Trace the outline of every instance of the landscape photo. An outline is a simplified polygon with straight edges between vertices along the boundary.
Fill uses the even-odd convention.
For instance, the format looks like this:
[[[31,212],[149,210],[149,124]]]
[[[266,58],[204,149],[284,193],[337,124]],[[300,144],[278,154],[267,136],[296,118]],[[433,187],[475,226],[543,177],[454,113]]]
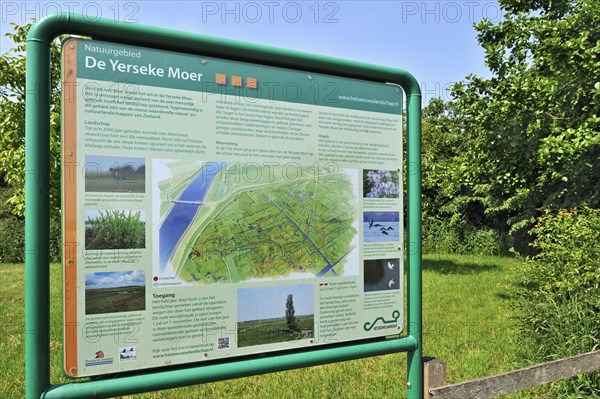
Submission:
[[[85,160],[85,192],[92,192],[121,193],[145,193],[145,159],[136,157],[121,157],[90,155],[86,155]]]
[[[136,311],[145,311],[146,278],[144,270],[132,270],[134,271],[116,272],[102,272],[86,273],[85,278],[85,314],[87,315]]]
[[[241,288],[237,290],[237,300],[238,306],[237,319],[238,347],[242,347],[303,340],[314,338],[314,290],[311,284],[293,285],[249,288]]]

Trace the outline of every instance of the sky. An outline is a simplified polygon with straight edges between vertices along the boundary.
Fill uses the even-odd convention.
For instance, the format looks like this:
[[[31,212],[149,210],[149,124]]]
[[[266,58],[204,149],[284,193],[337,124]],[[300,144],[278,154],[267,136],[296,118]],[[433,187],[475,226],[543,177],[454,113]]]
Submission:
[[[4,1],[0,1],[0,49],[2,53],[10,49],[11,41],[3,35],[12,30],[10,23],[23,24],[54,12],[79,14],[92,21],[100,17],[124,23],[142,24],[317,54],[404,69],[413,74],[422,87],[424,104],[434,97],[449,99],[448,89],[455,82],[462,80],[471,73],[488,77],[489,73],[484,66],[484,54],[477,41],[473,23],[485,18],[497,23],[501,18],[501,10],[495,0],[472,1],[427,0],[355,1],[278,1],[141,1]]]
[[[145,279],[145,275],[144,271],[138,270],[133,271],[119,272],[105,272],[87,273],[85,285],[86,289],[112,288],[116,287],[135,286],[144,286],[146,282]]]
[[[106,156],[86,155],[86,165],[93,165],[94,169],[89,172],[94,173],[98,173],[101,171],[107,171],[111,168],[118,167],[122,167],[128,165],[135,167],[136,169],[142,166],[145,166],[145,158],[129,157],[118,157]],[[89,166],[90,168],[93,166]]]
[[[314,314],[314,293],[312,284],[299,285],[267,286],[252,288],[240,288],[237,290],[238,294],[238,322],[253,320],[260,320],[285,317],[286,303],[288,294],[293,295],[293,299],[295,314],[297,316]]]
[[[364,212],[363,218],[363,222],[369,222],[373,221],[380,222],[399,222],[399,212]]]

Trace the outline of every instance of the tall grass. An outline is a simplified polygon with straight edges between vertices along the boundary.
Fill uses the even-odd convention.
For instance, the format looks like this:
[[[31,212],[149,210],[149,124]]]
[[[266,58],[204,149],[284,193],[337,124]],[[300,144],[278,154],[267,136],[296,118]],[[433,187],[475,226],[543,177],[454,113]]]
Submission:
[[[143,248],[145,243],[144,236],[145,223],[141,219],[141,212],[123,211],[111,211],[99,212],[99,216],[95,218],[88,218],[87,222],[91,226],[89,233],[86,231],[86,249],[90,250],[103,249],[120,249]]]
[[[531,362],[516,357],[520,343],[516,329],[511,326],[511,312],[503,301],[504,289],[498,284],[516,260],[505,258],[466,256],[433,256],[425,256],[423,278],[424,350],[426,354],[445,360],[448,368],[448,382],[453,383],[511,370]],[[134,398],[186,398],[190,397],[251,399],[260,398],[381,398],[400,399],[406,397],[406,353],[395,354],[220,382],[137,395]],[[4,371],[0,383],[0,398],[24,398],[24,383],[23,266],[19,264],[0,265],[0,272],[5,283],[1,287],[0,302],[3,310],[0,317],[3,329],[0,339],[0,349],[4,355],[0,358],[0,369]],[[61,265],[51,265],[51,380],[53,384],[70,381],[62,375],[61,329]]]
[[[533,246],[539,253],[521,264],[511,274],[511,281],[513,301],[520,323],[521,334],[526,338],[521,348],[525,356],[530,356],[539,363],[600,349],[600,209],[585,209],[579,210],[548,212],[539,219],[534,231],[537,237]],[[552,384],[550,388],[552,396],[564,398],[600,398],[600,370]]]

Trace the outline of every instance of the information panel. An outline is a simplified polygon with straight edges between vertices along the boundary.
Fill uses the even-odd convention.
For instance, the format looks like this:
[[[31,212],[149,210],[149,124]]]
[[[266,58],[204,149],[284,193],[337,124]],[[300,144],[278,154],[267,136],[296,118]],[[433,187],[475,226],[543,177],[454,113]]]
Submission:
[[[73,378],[317,346],[398,334],[403,329],[402,166],[402,92],[398,86],[201,56],[80,39],[69,39],[63,43],[63,191],[65,372]]]

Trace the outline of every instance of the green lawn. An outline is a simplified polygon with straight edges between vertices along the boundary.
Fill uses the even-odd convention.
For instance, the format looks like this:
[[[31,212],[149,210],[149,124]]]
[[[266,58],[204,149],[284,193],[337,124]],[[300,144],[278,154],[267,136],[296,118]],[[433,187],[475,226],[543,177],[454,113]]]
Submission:
[[[85,310],[86,315],[107,313],[113,313],[131,311],[138,311],[145,310],[145,286],[131,286],[127,287],[104,288],[96,289],[85,289]]]
[[[286,317],[263,320],[257,320],[242,322],[238,322],[238,346],[240,347],[260,345],[281,342],[296,341],[302,339],[306,335],[301,331],[311,331],[314,336],[314,315],[308,315],[304,316],[297,316],[297,321],[301,330],[293,332],[288,330]]]
[[[424,317],[424,353],[445,360],[448,371],[448,382],[452,383],[511,370],[527,364],[526,360],[517,360],[518,340],[516,330],[511,325],[511,314],[504,301],[502,285],[510,264],[517,261],[507,258],[447,255],[425,256],[423,281]],[[260,398],[405,398],[406,353],[396,354],[271,374],[139,395],[135,398],[163,398],[190,397],[251,399]],[[18,264],[1,264],[0,273],[3,282],[0,295],[2,332],[0,336],[1,363],[0,398],[24,398],[24,331],[23,266]],[[52,366],[51,379],[53,383],[69,381],[62,376],[61,323],[60,265],[52,265],[51,310],[51,356]],[[522,397],[541,397],[526,394]]]

